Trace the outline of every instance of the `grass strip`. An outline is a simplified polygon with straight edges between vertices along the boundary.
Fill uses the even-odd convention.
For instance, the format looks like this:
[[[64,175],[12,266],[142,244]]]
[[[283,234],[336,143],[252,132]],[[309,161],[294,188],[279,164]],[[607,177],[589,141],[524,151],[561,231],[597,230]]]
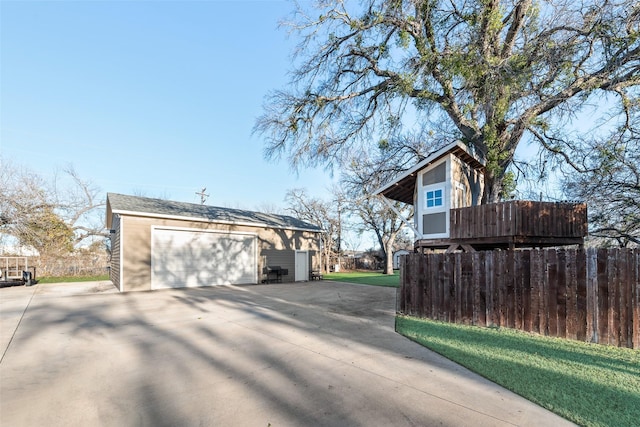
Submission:
[[[638,426],[640,422],[640,351],[542,336],[509,329],[486,328],[446,323],[400,316],[396,320],[396,330],[403,335],[498,384],[575,423],[585,426]]]
[[[378,272],[343,272],[339,273],[332,273],[324,274],[323,276],[325,280],[329,280],[377,286],[392,287],[399,287],[399,274],[397,271],[392,275],[383,274]]]
[[[49,277],[42,277],[37,279],[39,283],[52,283],[75,282],[100,281],[109,280],[109,275],[100,275],[98,276],[71,276]]]

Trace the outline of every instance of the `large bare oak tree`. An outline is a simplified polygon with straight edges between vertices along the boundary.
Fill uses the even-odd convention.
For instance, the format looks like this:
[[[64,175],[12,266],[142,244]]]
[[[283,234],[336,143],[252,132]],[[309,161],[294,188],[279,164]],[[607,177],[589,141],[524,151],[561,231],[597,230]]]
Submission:
[[[546,150],[562,154],[551,135],[559,135],[568,122],[561,117],[575,117],[584,106],[599,102],[606,96],[609,111],[623,114],[636,107],[640,82],[640,4],[633,0],[368,0],[363,2],[321,1],[308,10],[302,5],[297,5],[292,21],[286,23],[300,42],[294,58],[291,85],[267,95],[263,114],[256,122],[255,130],[266,137],[266,158],[285,157],[294,168],[304,165],[339,165],[347,159],[349,153],[370,149],[373,144],[396,135],[413,120],[419,122],[430,116],[440,115],[452,124],[460,139],[487,159],[483,203],[500,201],[504,182],[518,145],[524,138],[540,143]]]

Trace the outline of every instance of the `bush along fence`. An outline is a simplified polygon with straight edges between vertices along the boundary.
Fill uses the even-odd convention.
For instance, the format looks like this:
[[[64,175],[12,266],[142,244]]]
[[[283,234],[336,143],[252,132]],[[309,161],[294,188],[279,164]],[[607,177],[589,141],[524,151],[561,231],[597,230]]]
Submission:
[[[640,348],[640,249],[594,249],[558,249],[503,251],[485,251],[470,253],[446,253],[410,254],[402,257],[401,262],[397,310],[401,314],[449,322],[490,327],[507,327],[551,336],[631,348]]]

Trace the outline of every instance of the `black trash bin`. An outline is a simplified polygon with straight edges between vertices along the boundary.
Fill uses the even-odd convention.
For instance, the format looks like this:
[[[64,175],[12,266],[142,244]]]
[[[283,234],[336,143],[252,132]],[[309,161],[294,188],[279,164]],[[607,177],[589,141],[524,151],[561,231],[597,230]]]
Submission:
[[[23,281],[26,286],[33,286],[32,273],[28,271],[23,271],[22,273],[22,277]]]

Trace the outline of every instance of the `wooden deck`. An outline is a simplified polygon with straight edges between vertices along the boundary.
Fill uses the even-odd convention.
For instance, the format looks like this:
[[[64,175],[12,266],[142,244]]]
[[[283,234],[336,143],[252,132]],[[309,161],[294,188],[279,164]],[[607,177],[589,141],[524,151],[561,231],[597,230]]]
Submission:
[[[502,248],[563,246],[568,245],[582,245],[587,234],[587,208],[585,203],[516,201],[509,201],[500,203],[453,209],[450,216],[450,239],[418,240],[415,245],[417,250],[441,248],[454,249],[461,246],[466,250],[476,250]]]

